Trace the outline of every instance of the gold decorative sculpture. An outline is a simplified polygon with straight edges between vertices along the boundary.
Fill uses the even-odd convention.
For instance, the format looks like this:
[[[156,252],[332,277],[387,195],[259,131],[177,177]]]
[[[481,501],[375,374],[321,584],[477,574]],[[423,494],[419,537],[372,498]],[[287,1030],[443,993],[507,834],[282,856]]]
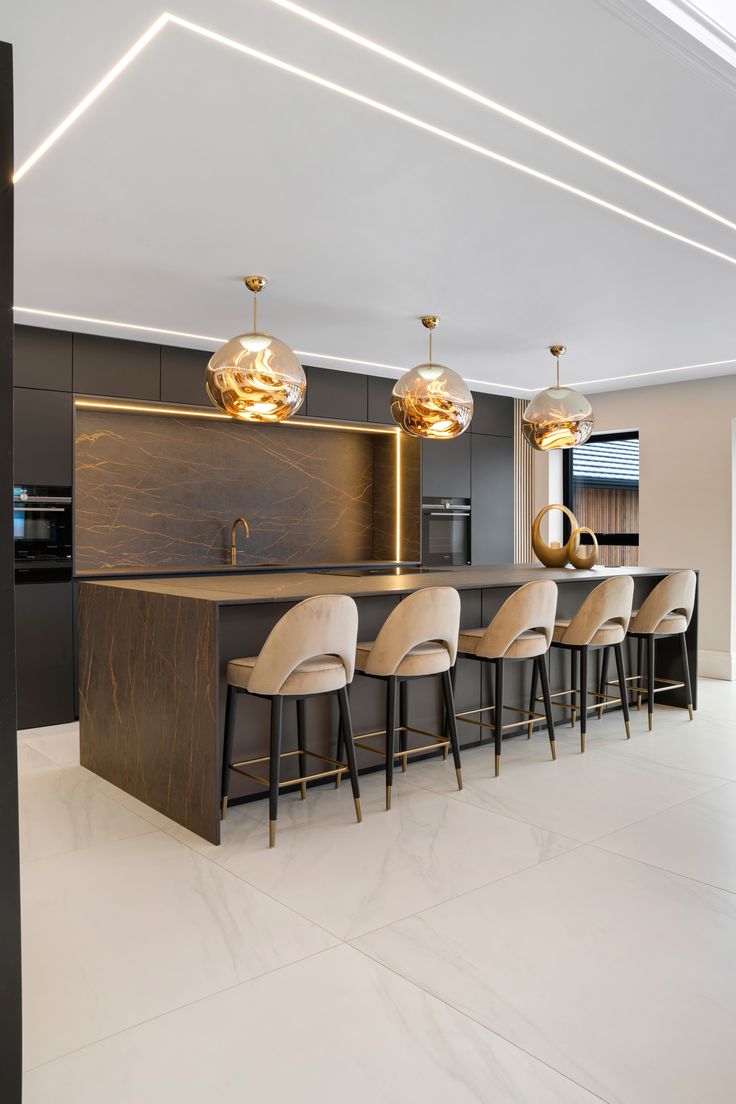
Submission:
[[[574,567],[580,569],[590,569],[598,562],[598,545],[594,533],[587,526],[579,526],[577,520],[571,510],[562,504],[549,504],[539,511],[532,524],[532,547],[537,558],[546,566],[552,568],[564,568],[569,563]],[[571,525],[571,535],[567,543],[562,545],[558,542],[546,543],[541,534],[541,524],[546,514],[553,510],[558,510],[566,515]],[[591,535],[593,544],[589,551],[582,551],[581,540],[583,532]]]

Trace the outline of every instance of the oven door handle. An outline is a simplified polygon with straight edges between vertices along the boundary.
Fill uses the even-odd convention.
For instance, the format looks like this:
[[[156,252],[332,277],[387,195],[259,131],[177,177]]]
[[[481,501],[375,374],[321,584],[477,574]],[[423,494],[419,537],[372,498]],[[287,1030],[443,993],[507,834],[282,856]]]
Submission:
[[[461,518],[469,520],[471,514],[462,512],[460,513],[455,513],[447,511],[441,512],[433,512],[428,515],[431,517],[454,518]]]
[[[53,512],[65,512],[64,508],[59,506],[49,506],[47,507],[37,506],[15,505],[14,503],[14,511],[31,512],[40,512],[44,513]]]

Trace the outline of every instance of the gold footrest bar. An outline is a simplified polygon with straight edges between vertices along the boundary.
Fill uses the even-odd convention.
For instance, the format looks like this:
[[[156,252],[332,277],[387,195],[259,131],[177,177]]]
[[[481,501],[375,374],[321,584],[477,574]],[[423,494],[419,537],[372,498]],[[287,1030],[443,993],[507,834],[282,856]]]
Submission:
[[[420,735],[431,740],[432,744],[401,750],[394,751],[394,759],[402,759],[405,766],[408,757],[422,752],[446,749],[450,746],[450,741],[433,733],[410,726],[397,726],[395,730],[396,734],[404,732]],[[387,735],[384,729],[354,736],[354,744],[362,750],[378,755],[385,759],[385,750],[361,743],[364,739]]]
[[[528,710],[522,707],[504,704],[504,711],[508,710],[522,714],[525,719],[517,722],[506,723],[501,726],[501,731],[504,731],[531,725],[537,720],[546,720],[545,714]],[[466,723],[470,723],[483,728],[487,728],[495,732],[495,725],[486,721],[478,720],[472,715],[480,713],[495,711],[495,704],[464,711],[456,714],[456,719]]]
[[[653,693],[676,689],[677,688],[684,688],[685,684],[681,681],[662,678],[655,676],[654,683]],[[648,696],[648,686],[640,683],[636,686],[627,687],[630,691],[640,697],[644,697]],[[627,683],[640,679],[641,675],[632,675],[625,678]],[[612,685],[610,682],[606,685]]]
[[[585,708],[587,712],[601,708],[606,705],[613,704],[621,704],[621,700],[620,696],[606,694],[602,694],[596,691],[588,690],[588,697],[596,700]],[[581,712],[580,705],[575,703],[560,702],[553,699],[563,696],[570,695],[576,696],[576,702],[580,701],[580,691],[576,690],[570,690],[566,691],[560,691],[550,695],[551,704],[556,707],[577,713]],[[536,697],[535,701],[540,702],[544,700]],[[606,685],[617,685],[615,682]]]
[[[331,757],[305,750],[297,750],[282,752],[280,758],[287,758],[302,755],[328,763],[333,764],[333,769],[323,771],[278,782],[280,788],[286,787],[330,777],[340,776],[348,771],[347,765]],[[269,788],[270,784],[269,779],[243,768],[260,763],[270,762],[270,755],[261,757],[232,764],[229,768]]]

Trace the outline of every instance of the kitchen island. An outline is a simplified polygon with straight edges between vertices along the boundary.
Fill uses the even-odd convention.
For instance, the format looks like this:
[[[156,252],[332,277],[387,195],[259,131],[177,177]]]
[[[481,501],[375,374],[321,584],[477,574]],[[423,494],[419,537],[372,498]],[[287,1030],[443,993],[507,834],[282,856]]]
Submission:
[[[364,575],[346,568],[337,573],[298,572],[90,581],[80,583],[78,622],[81,764],[214,844],[220,839],[220,790],[227,661],[258,653],[275,623],[294,603],[318,594],[348,594],[356,600],[359,613],[359,639],[372,640],[391,611],[406,594],[427,586],[454,586],[461,594],[463,629],[487,624],[514,588],[543,577],[559,583],[558,617],[571,616],[595,584],[612,575],[629,574],[635,579],[635,609],[659,580],[675,568],[556,570],[534,565],[496,565],[387,575]],[[264,754],[268,745],[268,702],[246,696],[239,711],[234,753],[240,759]],[[356,679],[350,693],[355,734],[383,727],[385,686],[372,680]],[[441,698],[434,681],[409,683],[408,707],[411,725],[441,732]],[[460,660],[457,669],[456,708],[468,711],[490,702],[485,664]],[[326,754],[333,754],[336,726],[330,698],[308,701],[308,746]],[[678,640],[658,643],[657,676],[680,678]],[[529,694],[526,664],[517,663],[509,673],[508,704],[523,705]],[[569,665],[562,655],[554,654],[550,679],[552,691],[569,688]],[[230,801],[264,795],[263,789],[238,774],[232,780]],[[697,687],[697,598],[687,640],[694,695]],[[287,707],[284,720],[285,751],[296,745],[295,719]],[[675,689],[657,695],[664,704],[686,705],[682,691]],[[461,744],[477,743],[479,729],[473,725],[460,725]],[[375,757],[363,754],[360,767],[375,766]]]

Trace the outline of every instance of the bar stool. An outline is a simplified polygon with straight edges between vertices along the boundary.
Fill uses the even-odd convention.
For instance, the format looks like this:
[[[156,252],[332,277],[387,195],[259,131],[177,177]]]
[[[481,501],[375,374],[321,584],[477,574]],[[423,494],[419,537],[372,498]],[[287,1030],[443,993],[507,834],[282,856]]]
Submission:
[[[530,737],[535,719],[546,719],[552,757],[556,760],[556,746],[547,671],[545,660],[553,634],[558,593],[556,584],[549,580],[526,583],[512,593],[486,628],[463,630],[459,634],[458,654],[463,658],[480,660],[490,666],[495,665],[495,704],[458,713],[456,719],[493,730],[495,740],[495,777],[499,776],[503,732],[526,725]],[[530,706],[527,710],[504,703],[504,666],[507,661],[525,661],[533,659],[533,679]],[[537,677],[541,683],[545,714],[534,711]],[[524,714],[525,719],[507,724],[503,723],[504,709]],[[493,723],[475,719],[473,714],[493,711]]]
[[[279,788],[300,783],[302,800],[306,795],[306,782],[350,772],[357,822],[362,820],[358,778],[346,686],[351,682],[354,671],[358,618],[357,606],[352,598],[344,595],[325,595],[310,598],[291,608],[273,628],[258,656],[231,660],[228,664],[222,784],[222,818],[227,812],[229,771],[233,770],[269,788],[269,847],[275,846]],[[270,755],[233,763],[232,754],[238,696],[243,693],[269,699],[271,704]],[[305,746],[305,699],[324,694],[337,694],[347,763],[309,750]],[[298,750],[281,753],[283,704],[287,700],[296,700]],[[298,756],[300,777],[283,781],[280,777],[281,759]],[[330,765],[329,769],[310,774],[305,772],[308,757]],[[269,763],[268,778],[247,769],[261,763]]]
[[[627,635],[638,641],[637,673],[626,680],[636,684],[630,687],[636,696],[637,708],[641,707],[642,698],[647,697],[649,731],[653,729],[654,694],[666,690],[685,688],[689,720],[693,720],[692,692],[685,634],[689,626],[694,606],[697,579],[694,570],[682,570],[671,574],[660,581],[645,599],[640,609],[632,613]],[[655,677],[655,640],[675,636],[680,638],[683,681]],[[643,653],[645,643],[647,655],[646,667],[647,677],[645,682],[643,675]],[[606,669],[604,665],[600,679],[605,680]],[[607,658],[604,652],[604,664]]]
[[[409,756],[437,749],[446,757],[448,744],[452,749],[458,787],[462,790],[462,776],[450,672],[456,658],[460,615],[460,596],[452,587],[427,587],[403,598],[384,623],[375,641],[357,643],[356,670],[359,675],[386,681],[386,729],[355,736],[355,744],[385,758],[386,790],[386,810],[391,809],[394,760],[400,755],[404,771]],[[406,719],[406,685],[408,681],[431,676],[441,676],[446,721],[450,739],[408,725]],[[430,740],[429,744],[407,748],[407,733],[417,734]],[[385,749],[361,742],[385,734]],[[397,686],[400,694],[400,724],[396,724]],[[401,737],[400,751],[395,747],[396,733]]]
[[[631,614],[634,584],[630,575],[608,578],[598,585],[586,598],[573,618],[555,620],[552,647],[569,650],[571,654],[571,689],[551,695],[553,699],[560,697],[571,697],[571,703],[553,701],[556,706],[571,710],[571,723],[574,728],[576,713],[580,713],[581,739],[581,753],[585,752],[588,710],[601,708],[600,704],[621,703],[626,732],[626,739],[630,738],[630,724],[622,643],[625,637]],[[597,693],[588,689],[588,650],[613,647],[616,661],[620,698],[606,694],[600,688]],[[579,690],[575,684],[577,680],[576,667],[579,658]],[[588,705],[589,694],[598,700],[592,705]]]

